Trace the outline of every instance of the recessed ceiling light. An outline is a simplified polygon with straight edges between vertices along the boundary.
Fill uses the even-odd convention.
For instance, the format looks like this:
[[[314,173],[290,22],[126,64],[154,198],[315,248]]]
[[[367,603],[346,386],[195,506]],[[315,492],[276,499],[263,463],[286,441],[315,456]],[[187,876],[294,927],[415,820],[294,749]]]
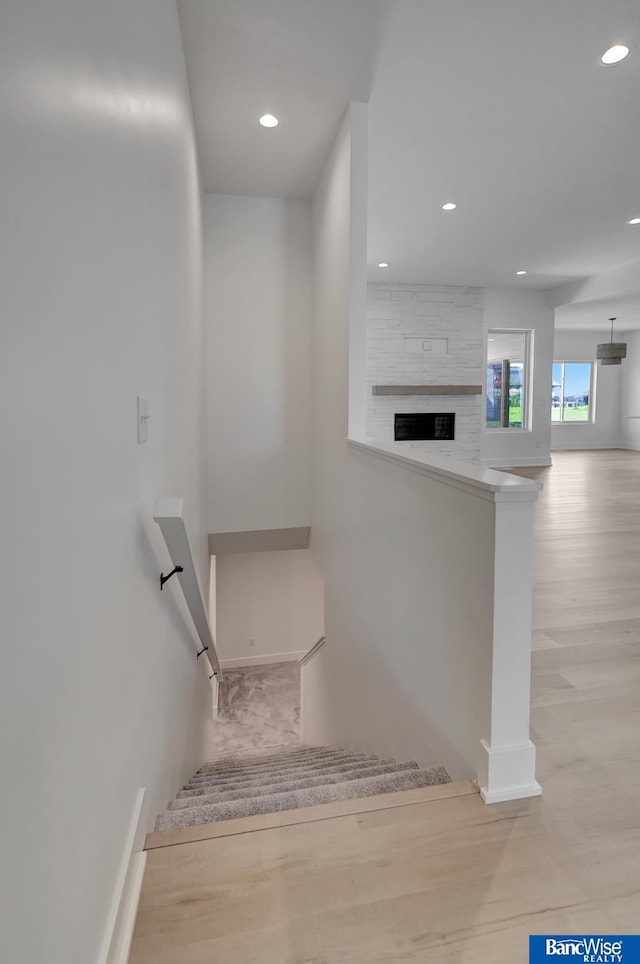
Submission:
[[[442,205],[442,209],[448,211],[456,209],[457,205],[453,202],[446,202],[446,203]]]
[[[268,113],[263,115],[259,118],[259,122],[263,127],[272,128],[277,126],[279,122],[278,118],[271,114]]]
[[[528,274],[526,270],[518,270],[516,273],[516,275],[520,275],[520,276]]]
[[[626,223],[630,225],[633,225],[640,224],[640,217],[636,217],[629,219]]]
[[[386,268],[390,265],[389,264],[385,262],[381,262],[377,264],[379,268]]]
[[[629,49],[626,45],[616,44],[605,51],[601,57],[601,62],[605,65],[611,65],[621,62],[629,53]]]

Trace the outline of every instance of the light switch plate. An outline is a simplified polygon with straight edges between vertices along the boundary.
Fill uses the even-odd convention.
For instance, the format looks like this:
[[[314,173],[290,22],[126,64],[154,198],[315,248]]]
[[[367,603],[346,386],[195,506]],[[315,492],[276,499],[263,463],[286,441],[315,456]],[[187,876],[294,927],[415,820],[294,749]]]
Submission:
[[[137,434],[138,444],[148,440],[148,421],[150,417],[149,413],[148,398],[144,396],[137,396]]]

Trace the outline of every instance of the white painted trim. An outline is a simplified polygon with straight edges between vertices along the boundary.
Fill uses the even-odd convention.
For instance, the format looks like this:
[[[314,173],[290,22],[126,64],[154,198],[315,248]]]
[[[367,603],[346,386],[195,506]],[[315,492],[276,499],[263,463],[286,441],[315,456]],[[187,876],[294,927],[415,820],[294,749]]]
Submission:
[[[396,445],[378,443],[374,445],[353,439],[347,438],[347,446],[352,449],[361,451],[373,457],[394,463],[402,467],[422,474],[443,484],[457,488],[483,499],[494,502],[509,499],[516,501],[535,501],[542,486],[539,482],[508,475],[483,466],[463,463],[444,457],[438,457],[413,449],[410,456]]]
[[[512,787],[501,791],[489,792],[485,787],[480,787],[480,795],[483,801],[487,804],[506,802],[513,800],[540,796],[542,793],[542,788],[535,780],[532,784],[521,787]]]
[[[305,665],[322,647],[326,642],[326,638],[323,634],[317,641],[298,661],[301,666]]]
[[[307,653],[304,651],[293,652],[266,654],[264,655],[239,657],[221,660],[221,664],[223,668],[227,668],[258,665],[265,665],[282,662],[297,661]]]
[[[309,544],[310,526],[292,527],[276,529],[210,533],[208,537],[209,555],[239,554],[269,551],[287,551],[301,549],[307,549]]]
[[[547,467],[553,464],[551,457],[547,458],[534,457],[524,457],[492,459],[481,459],[481,465],[488,467],[495,467],[497,471],[502,469],[507,470],[510,468],[523,467]]]
[[[108,959],[108,964],[128,964],[131,946],[147,860],[147,851],[142,851],[132,856],[126,893],[121,915],[121,926],[119,927],[116,940]]]
[[[218,681],[216,676],[211,680],[212,690],[212,710],[213,720],[217,719],[219,710],[219,686]]]
[[[535,767],[536,747],[530,740],[519,746],[492,748],[483,738],[480,742],[481,751],[478,766],[478,782],[482,799],[486,804],[542,795],[542,788],[535,778]]]
[[[125,841],[100,951],[97,960],[97,964],[126,964],[133,932],[146,860],[146,855],[143,850],[146,827],[144,809],[145,788],[140,788],[137,793]]]
[[[574,443],[552,445],[552,451],[567,451],[594,450],[613,450],[618,449],[622,446],[616,443],[604,442],[578,442]]]

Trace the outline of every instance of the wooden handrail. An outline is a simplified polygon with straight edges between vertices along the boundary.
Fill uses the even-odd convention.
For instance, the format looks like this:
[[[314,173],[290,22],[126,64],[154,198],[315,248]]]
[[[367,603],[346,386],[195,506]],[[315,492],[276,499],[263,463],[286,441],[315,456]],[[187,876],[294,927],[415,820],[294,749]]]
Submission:
[[[222,681],[223,676],[212,632],[209,624],[204,600],[198,579],[183,516],[183,500],[179,498],[162,498],[157,502],[153,519],[160,527],[176,574],[180,583],[189,611],[203,648],[198,652],[208,669],[209,677],[215,675],[218,683]]]

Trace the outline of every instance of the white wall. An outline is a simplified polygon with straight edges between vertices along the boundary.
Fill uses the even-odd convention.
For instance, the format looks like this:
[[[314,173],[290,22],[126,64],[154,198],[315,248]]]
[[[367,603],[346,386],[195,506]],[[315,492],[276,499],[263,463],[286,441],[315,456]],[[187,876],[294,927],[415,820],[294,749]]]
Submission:
[[[0,957],[3,961],[84,964],[96,962],[138,787],[146,787],[147,826],[207,753],[212,692],[195,656],[194,634],[174,585],[160,595],[157,576],[169,564],[159,530],[151,519],[157,497],[182,495],[203,586],[206,575],[201,195],[177,12],[173,0],[117,0],[103,5],[33,0],[3,4],[0,37],[0,121],[3,140],[0,239],[2,470],[0,476],[1,604],[0,728],[3,791],[0,845],[4,891],[0,912]],[[149,442],[136,444],[136,394],[148,395],[151,413]]]
[[[399,448],[422,450],[468,462],[479,461],[482,406],[480,396],[449,395],[373,396],[373,385],[450,384],[481,385],[484,381],[483,330],[483,290],[478,288],[426,285],[368,284],[367,289],[367,441],[394,442],[394,413],[433,412],[455,412],[455,438],[451,440],[398,442]],[[432,347],[432,351],[416,351],[426,340]]]
[[[553,358],[553,309],[548,308],[546,292],[530,290],[487,288],[485,292],[484,318],[485,332],[491,329],[524,329],[533,331],[533,381],[531,398],[532,410],[532,431],[516,429],[483,429],[481,440],[481,464],[492,466],[550,465],[551,428],[550,423],[551,369]],[[483,393],[483,409],[486,403]]]
[[[429,476],[418,467],[398,464],[398,446],[389,446],[393,456],[372,453],[345,441],[350,370],[347,353],[349,327],[366,316],[366,213],[361,190],[366,181],[366,106],[351,104],[313,198],[314,276],[313,370],[314,393],[314,497],[310,548],[325,579],[325,644],[302,669],[303,739],[448,766],[453,778],[473,777],[480,772],[481,738],[485,738],[489,758],[496,746],[526,756],[521,783],[533,793],[532,748],[528,736],[531,504],[519,503],[509,527],[511,505],[501,516],[504,544],[500,567],[494,554],[498,506],[492,499],[474,495],[463,481],[458,486]],[[513,529],[522,559],[522,570],[514,577],[504,534]],[[500,593],[519,613],[519,623],[505,618],[499,629],[495,599]],[[501,686],[511,696],[492,707],[492,691]],[[411,456],[455,467],[452,461],[413,452]],[[508,655],[502,663],[494,664],[495,646]],[[466,472],[482,474],[481,468],[464,467]]]
[[[603,366],[596,362],[596,344],[610,341],[610,333],[593,331],[555,330],[553,361],[573,361],[592,362],[595,367],[595,418],[593,422],[579,423],[551,424],[551,450],[602,448],[616,448],[620,442],[620,393],[622,366]]]
[[[205,262],[207,341],[209,532],[219,532],[304,526],[309,524],[310,476],[310,202],[269,198],[209,195],[205,196]]]
[[[216,560],[217,646],[222,665],[247,665],[297,658],[310,649],[324,631],[324,599],[322,579],[309,550],[297,550],[219,555]]]
[[[627,342],[627,358],[623,361],[621,366],[620,437],[622,446],[629,449],[640,450],[640,395],[640,331],[626,332],[623,339]]]

